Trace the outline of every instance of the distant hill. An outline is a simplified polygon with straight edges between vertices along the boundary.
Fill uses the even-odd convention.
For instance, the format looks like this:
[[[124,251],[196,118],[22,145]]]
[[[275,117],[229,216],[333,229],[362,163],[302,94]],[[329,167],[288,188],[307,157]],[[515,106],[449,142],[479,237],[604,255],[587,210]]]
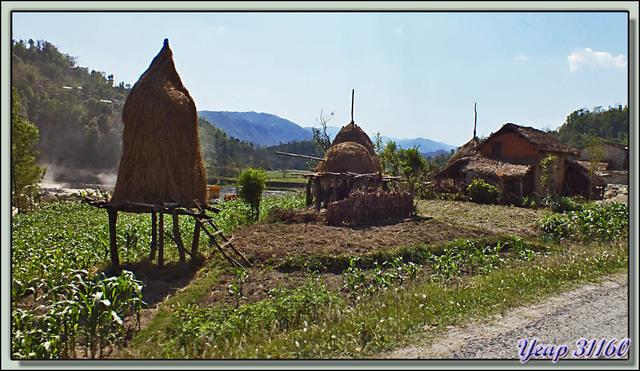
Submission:
[[[302,127],[288,120],[269,113],[218,111],[209,111],[205,110],[197,113],[218,128],[224,131],[228,136],[260,146],[273,146],[294,141],[313,140],[312,127]],[[455,149],[458,147],[424,138],[404,139],[391,138],[382,136],[383,143],[393,139],[401,148],[408,149],[419,145],[419,151],[428,157],[440,154],[449,153],[451,149]],[[342,127],[328,126],[327,132],[332,140]],[[373,133],[369,133],[373,142]]]
[[[389,140],[395,141],[398,146],[404,149],[409,149],[417,146],[419,151],[426,157],[438,155],[443,154],[448,154],[453,149],[457,149],[457,146],[450,145],[445,143],[435,141],[428,139],[423,138],[407,139],[403,139],[389,138],[382,136],[383,142],[384,144]]]
[[[292,122],[272,114],[253,112],[208,111],[199,111],[198,114],[217,127],[225,132],[227,136],[236,138],[242,141],[250,142],[258,146],[272,146],[295,141],[301,141],[314,139],[311,132]]]
[[[390,138],[392,137],[381,136],[382,142],[384,144],[389,141],[394,141],[400,148],[407,149],[413,148],[414,146],[418,146],[421,153],[426,157],[450,153],[451,149],[457,149],[457,146],[452,145],[423,138],[406,139]],[[327,129],[327,133],[332,141],[341,129],[340,127],[328,126]],[[375,141],[374,133],[369,134],[372,141]],[[311,134],[312,131],[312,127],[305,127]]]

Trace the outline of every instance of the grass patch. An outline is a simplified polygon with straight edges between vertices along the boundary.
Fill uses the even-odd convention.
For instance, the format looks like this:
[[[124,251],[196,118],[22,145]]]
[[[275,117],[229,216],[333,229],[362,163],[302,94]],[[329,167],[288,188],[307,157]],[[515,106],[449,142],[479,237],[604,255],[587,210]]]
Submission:
[[[172,323],[168,328],[178,332],[149,340],[141,333],[135,344],[153,341],[157,346],[136,355],[145,358],[182,358],[191,357],[214,358],[287,358],[310,359],[343,358],[367,358],[401,343],[409,336],[421,333],[423,326],[436,323],[441,327],[475,316],[482,316],[514,306],[532,302],[561,289],[611,273],[625,271],[628,261],[626,243],[583,246],[577,245],[565,246],[562,252],[537,255],[530,260],[510,259],[500,268],[477,275],[469,275],[443,281],[427,275],[419,276],[414,280],[404,280],[402,285],[383,285],[366,299],[352,302],[338,299],[323,289],[322,283],[316,280],[301,290],[308,290],[304,300],[295,299],[301,296],[300,290],[282,291],[264,301],[237,308],[198,309],[182,306],[173,308]],[[289,303],[290,313],[286,318],[273,319],[278,300]],[[194,321],[188,320],[189,316],[179,315],[176,308],[192,313]],[[296,310],[298,305],[314,309],[304,313]],[[178,333],[189,338],[175,340]],[[178,331],[186,327],[190,331]]]

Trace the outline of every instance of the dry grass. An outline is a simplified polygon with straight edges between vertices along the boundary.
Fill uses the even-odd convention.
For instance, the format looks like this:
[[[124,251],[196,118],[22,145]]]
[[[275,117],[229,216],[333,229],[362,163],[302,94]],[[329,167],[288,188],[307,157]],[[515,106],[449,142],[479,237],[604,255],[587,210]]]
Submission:
[[[529,209],[504,205],[483,205],[470,202],[458,201],[430,200],[423,200],[418,202],[417,209],[419,215],[430,217],[448,224],[462,226],[490,234],[511,234],[526,237],[534,236],[539,232],[535,230],[535,221],[549,212],[542,209]]]

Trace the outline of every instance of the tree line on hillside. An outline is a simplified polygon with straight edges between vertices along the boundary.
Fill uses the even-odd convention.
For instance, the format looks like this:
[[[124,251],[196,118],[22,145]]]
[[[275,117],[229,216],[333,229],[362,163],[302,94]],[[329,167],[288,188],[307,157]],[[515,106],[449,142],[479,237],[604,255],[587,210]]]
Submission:
[[[131,89],[130,85],[123,82],[116,84],[112,75],[78,66],[75,58],[61,52],[51,42],[29,40],[12,41],[12,87],[16,89],[21,111],[20,117],[35,126],[38,131],[37,139],[34,144],[35,156],[39,165],[45,167],[52,166],[64,168],[63,176],[89,170],[95,172],[116,173],[121,154],[122,132],[122,109]],[[233,178],[243,169],[249,167],[273,170],[294,169],[309,170],[317,163],[304,159],[275,155],[277,151],[322,157],[329,142],[314,140],[286,143],[271,147],[260,147],[230,136],[201,117],[198,123],[200,135],[201,150],[207,173],[212,182],[219,178]],[[552,134],[565,143],[578,148],[590,143],[595,139],[628,145],[628,108],[619,106],[605,111],[600,108],[592,110],[580,109],[570,114],[565,124]],[[407,164],[415,162],[414,150],[402,150],[394,143],[379,144],[379,151],[388,172],[401,174],[405,171],[395,162],[403,160]],[[426,160],[429,172],[444,167],[450,154],[442,154]],[[422,161],[416,166],[423,167]],[[63,178],[58,181],[69,181]],[[325,125],[328,118],[324,117]]]
[[[130,85],[123,82],[116,84],[112,75],[78,66],[75,58],[61,52],[51,42],[30,40],[12,41],[12,87],[17,90],[22,117],[38,129],[39,137],[35,144],[39,164],[46,167],[51,166],[62,169],[60,181],[67,181],[73,172],[80,172],[86,174],[86,170],[115,173],[120,160],[123,128],[121,117],[124,104],[131,89]],[[276,155],[275,151],[311,154],[315,151],[314,143],[310,141],[288,143],[270,148],[261,147],[227,136],[225,132],[200,117],[199,127],[203,157],[209,174],[213,176],[237,176],[239,170],[249,166],[260,167],[269,170],[287,167],[294,169],[305,169],[305,163],[299,159],[285,158]]]
[[[562,142],[578,149],[586,147],[597,141],[607,142],[613,144],[628,145],[629,125],[629,115],[628,106],[623,106],[619,105],[616,107],[609,107],[606,111],[600,107],[596,107],[591,111],[585,108],[578,109],[570,114],[567,118],[565,123],[556,131],[551,131],[550,134]]]

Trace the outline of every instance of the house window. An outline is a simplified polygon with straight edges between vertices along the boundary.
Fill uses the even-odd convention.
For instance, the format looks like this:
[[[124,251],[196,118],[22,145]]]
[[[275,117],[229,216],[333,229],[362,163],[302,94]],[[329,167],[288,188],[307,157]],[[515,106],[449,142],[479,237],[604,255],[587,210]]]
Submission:
[[[492,153],[493,155],[502,156],[503,154],[503,149],[502,142],[496,142],[492,144]]]

